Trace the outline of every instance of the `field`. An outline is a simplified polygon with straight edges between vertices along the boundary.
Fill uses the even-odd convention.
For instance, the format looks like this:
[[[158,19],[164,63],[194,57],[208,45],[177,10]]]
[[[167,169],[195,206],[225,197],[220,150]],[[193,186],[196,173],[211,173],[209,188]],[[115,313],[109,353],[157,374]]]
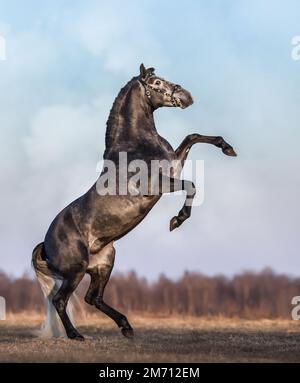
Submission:
[[[109,320],[102,316],[91,316],[79,325],[81,333],[86,337],[85,342],[76,342],[65,339],[42,339],[33,334],[41,326],[42,317],[32,314],[15,316],[9,315],[6,321],[0,321],[0,362],[7,362],[300,362],[300,323],[290,320],[247,320],[222,318],[168,317],[159,316],[153,317],[143,317],[135,315],[129,315],[130,320],[135,329],[135,340],[124,339],[117,327]]]

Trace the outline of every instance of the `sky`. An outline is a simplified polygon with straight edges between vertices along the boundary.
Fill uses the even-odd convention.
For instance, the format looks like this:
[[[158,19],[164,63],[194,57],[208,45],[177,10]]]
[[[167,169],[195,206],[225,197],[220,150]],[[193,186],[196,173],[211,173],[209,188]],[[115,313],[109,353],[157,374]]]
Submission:
[[[104,151],[105,124],[112,104],[120,88],[139,72],[140,63],[155,67],[158,75],[183,86],[193,94],[194,104],[185,110],[166,108],[158,110],[155,115],[157,129],[175,148],[188,133],[222,135],[236,150],[238,158],[225,157],[217,148],[202,143],[192,148],[190,159],[205,161],[205,197],[203,205],[194,207],[192,217],[177,230],[169,232],[169,221],[181,208],[184,196],[165,195],[142,223],[125,237],[116,242],[116,256],[115,271],[135,270],[138,274],[154,280],[162,273],[176,279],[186,270],[212,275],[219,274],[231,275],[246,270],[258,271],[268,266],[280,273],[300,275],[299,237],[300,195],[299,148],[300,61],[292,60],[292,38],[300,34],[300,1],[255,0],[249,1],[147,1],[124,1],[64,0],[26,1],[0,0],[0,35],[6,40],[6,61],[0,61],[0,183],[1,187],[0,242],[1,253],[0,268],[15,277],[29,270],[32,248],[41,242],[52,220],[61,209],[88,189],[98,177],[97,164]]]

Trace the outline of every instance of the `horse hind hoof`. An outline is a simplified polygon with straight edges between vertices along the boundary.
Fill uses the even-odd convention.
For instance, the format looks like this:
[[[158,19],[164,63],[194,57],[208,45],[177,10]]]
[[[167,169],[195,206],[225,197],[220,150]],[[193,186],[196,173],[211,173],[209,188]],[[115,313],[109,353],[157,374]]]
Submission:
[[[132,328],[122,328],[121,331],[124,337],[128,338],[129,339],[133,339],[134,337],[134,332]]]
[[[83,342],[84,341],[85,341],[84,335],[83,337],[81,334],[78,334],[74,339],[73,337],[74,340]]]
[[[78,341],[83,341],[85,340],[84,336],[80,335],[82,334],[76,333],[78,334],[72,334],[68,335],[69,339],[75,340]]]
[[[228,156],[236,157],[237,155],[236,153],[232,147],[228,147],[224,149],[223,148],[223,153]]]

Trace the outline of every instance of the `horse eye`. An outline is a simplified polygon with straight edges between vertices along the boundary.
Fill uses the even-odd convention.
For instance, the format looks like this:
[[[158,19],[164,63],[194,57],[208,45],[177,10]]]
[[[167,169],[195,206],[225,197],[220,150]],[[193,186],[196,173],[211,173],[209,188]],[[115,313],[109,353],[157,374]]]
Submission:
[[[162,82],[158,80],[155,82],[156,85],[160,85],[161,83]]]

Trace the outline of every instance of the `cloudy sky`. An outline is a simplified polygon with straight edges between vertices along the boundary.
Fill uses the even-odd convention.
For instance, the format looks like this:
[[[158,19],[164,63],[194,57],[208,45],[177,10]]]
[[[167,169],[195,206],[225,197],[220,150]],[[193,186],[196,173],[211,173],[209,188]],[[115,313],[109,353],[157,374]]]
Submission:
[[[222,273],[228,275],[244,270],[260,270],[269,265],[276,271],[300,275],[299,232],[300,198],[300,125],[300,62],[291,59],[291,39],[300,33],[300,1],[206,1],[190,0],[182,2],[166,1],[130,1],[56,0],[38,1],[0,0],[0,35],[6,39],[7,61],[0,61],[0,120],[1,134],[0,147],[1,219],[0,224],[1,268],[15,276],[30,268],[31,249],[42,240],[51,221],[63,207],[88,189],[97,177],[96,166],[104,150],[105,123],[112,103],[120,88],[137,73],[140,62],[155,67],[158,74],[191,90],[195,104],[186,110],[162,109],[156,112],[157,129],[176,147],[187,134],[194,132],[211,135],[223,135],[238,151],[238,158],[225,157],[218,149],[203,144],[193,148],[191,158],[205,160],[205,200],[203,205],[194,208],[192,217],[178,230],[168,233],[169,220],[179,211],[184,197],[165,196],[138,228],[116,243],[117,255],[115,270],[124,271],[134,269],[140,274],[152,279],[163,273],[176,278],[186,269],[202,272],[211,275]]]

